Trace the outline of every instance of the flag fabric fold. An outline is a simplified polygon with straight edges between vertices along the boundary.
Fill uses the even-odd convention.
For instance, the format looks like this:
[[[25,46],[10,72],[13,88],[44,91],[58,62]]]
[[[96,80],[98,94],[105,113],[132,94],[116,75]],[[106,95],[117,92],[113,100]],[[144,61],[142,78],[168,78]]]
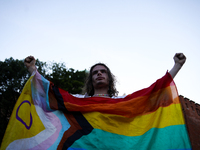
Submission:
[[[133,93],[123,98],[110,98],[98,97],[78,98],[55,86],[37,72],[27,82],[15,106],[5,133],[1,147],[2,150],[7,149],[19,149],[42,150],[46,149],[53,150],[57,149],[74,150],[104,150],[108,149],[119,150],[125,149],[152,150],[190,150],[191,146],[187,131],[177,90],[174,82],[171,76],[168,72],[149,87]]]

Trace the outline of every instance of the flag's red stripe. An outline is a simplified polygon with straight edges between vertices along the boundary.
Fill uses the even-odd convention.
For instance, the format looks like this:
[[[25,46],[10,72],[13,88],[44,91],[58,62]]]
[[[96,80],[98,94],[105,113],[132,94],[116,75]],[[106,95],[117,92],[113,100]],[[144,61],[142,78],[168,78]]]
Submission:
[[[171,84],[175,84],[172,82],[173,80],[170,74],[168,72],[160,79],[159,79],[153,84],[149,87],[133,93],[129,95],[128,95],[124,98],[119,98],[115,99],[109,98],[98,97],[80,98],[75,97],[70,94],[66,91],[61,89],[59,89],[59,91],[63,98],[64,102],[65,104],[65,102],[73,104],[82,105],[99,104],[110,104],[117,103],[130,100],[130,99],[134,99],[138,97],[145,96],[146,96],[152,93],[156,92],[161,89],[168,87]]]

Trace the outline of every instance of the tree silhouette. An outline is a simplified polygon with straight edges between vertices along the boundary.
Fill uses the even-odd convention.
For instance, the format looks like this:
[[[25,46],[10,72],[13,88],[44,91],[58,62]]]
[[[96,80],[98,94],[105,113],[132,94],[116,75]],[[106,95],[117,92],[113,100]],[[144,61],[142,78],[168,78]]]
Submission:
[[[26,82],[30,76],[30,75],[25,66],[23,60],[17,60],[19,59],[14,60],[11,56],[11,58],[5,60],[4,62],[0,61],[0,70],[1,74],[0,79],[0,144],[1,142],[6,128],[13,109],[16,102]],[[79,94],[83,92],[83,88],[87,72],[86,70],[80,71],[75,71],[73,68],[67,69],[64,63],[52,63],[48,64],[45,62],[41,62],[43,61],[36,60],[36,62],[37,70],[46,78],[52,82],[57,86],[67,91],[72,94],[79,93]]]

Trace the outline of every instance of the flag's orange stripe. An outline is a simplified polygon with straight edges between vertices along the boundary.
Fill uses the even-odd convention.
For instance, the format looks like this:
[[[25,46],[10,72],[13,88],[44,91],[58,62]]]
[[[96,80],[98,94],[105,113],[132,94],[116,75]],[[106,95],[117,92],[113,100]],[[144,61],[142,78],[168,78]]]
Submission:
[[[114,114],[121,115],[129,118],[137,116],[137,115],[146,114],[150,112],[152,112],[156,110],[160,107],[165,107],[170,105],[171,104],[178,104],[179,102],[179,98],[177,94],[178,93],[173,93],[171,92],[171,88],[176,88],[172,86],[169,86],[169,87],[159,90],[149,95],[137,97],[138,98],[129,99],[131,100],[122,102],[124,101],[118,103],[112,104],[107,103],[82,105],[73,104],[68,102],[65,102],[64,104],[68,111],[74,111],[89,112],[98,111],[98,112]],[[118,100],[116,99],[115,99],[116,101]]]

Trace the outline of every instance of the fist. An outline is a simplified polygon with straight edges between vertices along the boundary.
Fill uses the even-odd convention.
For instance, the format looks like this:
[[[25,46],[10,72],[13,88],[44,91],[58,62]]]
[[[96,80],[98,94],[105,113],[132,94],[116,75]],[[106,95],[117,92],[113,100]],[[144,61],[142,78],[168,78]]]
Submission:
[[[36,66],[35,65],[36,61],[34,57],[33,56],[29,56],[25,58],[24,63],[30,73],[32,74],[33,71],[36,70]]]
[[[25,63],[29,63],[33,60],[34,60],[36,59],[32,56],[27,56],[29,57],[26,57],[24,61]]]
[[[181,66],[185,63],[186,59],[185,55],[182,53],[176,53],[174,57],[175,64],[180,64]]]

